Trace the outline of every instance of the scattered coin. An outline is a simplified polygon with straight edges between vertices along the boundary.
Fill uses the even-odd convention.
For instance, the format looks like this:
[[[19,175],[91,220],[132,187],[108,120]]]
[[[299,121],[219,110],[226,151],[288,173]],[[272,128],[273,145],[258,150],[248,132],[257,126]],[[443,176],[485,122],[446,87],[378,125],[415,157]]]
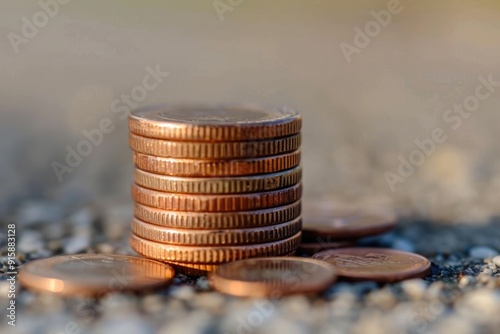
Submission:
[[[219,230],[221,229],[179,229],[162,227],[141,221],[136,218],[132,219],[132,232],[142,238],[157,242],[166,243],[173,245],[196,245],[200,246],[213,245],[235,245],[258,244],[270,242],[288,238],[300,232],[301,228],[301,221],[300,217],[292,221],[270,226],[241,229]]]
[[[329,212],[323,211],[319,211],[313,212],[309,211],[303,213],[303,238],[307,241],[313,241],[320,237],[331,237],[332,240],[339,239],[359,238],[383,233],[393,229],[396,225],[396,220],[394,215],[387,214],[365,213],[360,212],[351,214],[343,213],[340,215],[333,211]]]
[[[135,183],[143,187],[159,191],[179,193],[216,194],[252,193],[280,189],[295,185],[301,181],[302,172],[301,167],[297,167],[280,172],[260,175],[238,177],[198,178],[181,177],[153,174],[139,169],[135,169],[134,176]]]
[[[414,278],[423,277],[429,274],[431,265],[429,260],[420,255],[396,250],[379,248],[343,248],[326,250],[313,255],[313,259],[323,260],[333,265],[336,269],[338,276],[350,280],[369,280],[383,282],[391,282]]]
[[[143,170],[154,173],[159,174],[175,176],[204,177],[239,176],[253,175],[280,172],[298,166],[300,162],[300,149],[293,152],[269,157],[246,159],[218,160],[179,159],[160,157],[135,152],[133,156],[136,167]]]
[[[186,158],[205,159],[209,160],[214,159],[226,159],[245,158],[270,156],[295,151],[300,147],[301,138],[299,134],[287,137],[270,140],[260,141],[224,142],[190,142],[172,141],[143,137],[131,133],[129,136],[129,145],[134,151],[150,155],[172,158]]]
[[[331,249],[350,247],[354,246],[357,242],[350,240],[346,241],[324,241],[314,242],[301,242],[298,247],[297,251],[304,254],[312,255],[324,250]]]
[[[21,284],[31,289],[66,295],[100,295],[115,291],[137,291],[165,286],[169,284],[175,273],[173,268],[167,264],[143,258],[130,256],[106,254],[83,254],[79,255],[67,255],[32,261],[26,264],[21,268],[18,277]]]
[[[176,106],[158,105],[139,109],[132,112],[129,117],[129,126],[130,132],[146,137],[186,141],[234,141],[257,140],[290,136],[299,133],[301,129],[301,116],[295,111],[286,107],[278,109],[263,109],[251,106],[246,107],[212,106]]]
[[[219,266],[213,273],[210,278],[211,283],[214,288],[221,292],[237,296],[246,297],[260,297],[274,299],[278,298],[284,295],[297,294],[319,293],[329,287],[335,280],[336,277],[334,268],[324,262],[311,259],[292,257],[272,257],[270,258],[264,258],[248,259],[224,264]]]
[[[229,194],[217,195],[170,193],[161,192],[144,188],[133,183],[131,190],[133,199],[137,202],[144,205],[167,210],[180,211],[211,212],[246,211],[270,208],[289,204],[298,201],[301,196],[301,183],[287,188],[267,192],[243,194]]]
[[[291,204],[273,208],[260,210],[233,212],[200,212],[178,211],[167,211],[142,205],[138,203],[134,203],[134,215],[139,219],[149,223],[161,226],[176,228],[199,229],[209,228],[214,229],[229,229],[248,228],[273,225],[282,223],[293,220],[300,216],[301,210],[301,203],[298,201]]]
[[[273,256],[280,256],[295,251],[300,240],[300,232],[293,236],[282,240],[269,243],[232,246],[207,246],[201,247],[197,246],[173,245],[155,242],[144,239],[132,234],[130,238],[130,243],[133,250],[140,254],[157,260],[190,263],[216,264],[248,258],[252,257]]]

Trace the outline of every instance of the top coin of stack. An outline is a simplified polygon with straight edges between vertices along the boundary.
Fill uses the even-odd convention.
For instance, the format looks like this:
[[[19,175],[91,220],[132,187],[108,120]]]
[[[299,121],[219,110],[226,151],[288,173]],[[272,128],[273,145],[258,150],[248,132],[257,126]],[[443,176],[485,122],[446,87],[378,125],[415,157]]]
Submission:
[[[204,106],[180,107],[154,106],[133,111],[129,118],[129,143],[134,153],[135,172],[132,193],[135,204],[131,241],[132,248],[144,256],[172,263],[181,269],[206,271],[214,269],[217,264],[253,257],[285,255],[294,252],[300,239],[301,224],[300,209],[301,187],[300,148],[301,116],[296,112],[287,108],[266,110],[252,107],[233,107]]]

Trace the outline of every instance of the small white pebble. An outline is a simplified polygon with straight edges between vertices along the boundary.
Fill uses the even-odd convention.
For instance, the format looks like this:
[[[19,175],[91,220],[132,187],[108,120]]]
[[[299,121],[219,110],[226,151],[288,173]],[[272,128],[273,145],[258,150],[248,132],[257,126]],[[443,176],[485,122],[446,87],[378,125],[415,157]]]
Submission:
[[[470,249],[469,254],[472,258],[483,259],[488,258],[492,258],[498,255],[497,251],[489,247],[483,246],[478,246]]]
[[[499,268],[500,268],[500,255],[496,255],[498,256],[495,256],[492,260],[493,263]]]

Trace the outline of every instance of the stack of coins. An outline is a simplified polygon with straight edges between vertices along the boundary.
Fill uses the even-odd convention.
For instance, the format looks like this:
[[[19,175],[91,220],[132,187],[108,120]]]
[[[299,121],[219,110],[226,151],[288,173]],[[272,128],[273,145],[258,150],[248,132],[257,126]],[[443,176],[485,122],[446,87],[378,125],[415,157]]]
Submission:
[[[267,110],[251,107],[178,107],[156,106],[133,111],[129,118],[129,143],[134,153],[135,173],[132,188],[132,197],[135,202],[132,224],[131,247],[138,253],[150,258],[167,262],[186,272],[201,272],[212,271],[221,263],[256,257],[288,255],[296,250],[301,237],[301,195],[300,138],[301,118],[299,114],[287,108]]]

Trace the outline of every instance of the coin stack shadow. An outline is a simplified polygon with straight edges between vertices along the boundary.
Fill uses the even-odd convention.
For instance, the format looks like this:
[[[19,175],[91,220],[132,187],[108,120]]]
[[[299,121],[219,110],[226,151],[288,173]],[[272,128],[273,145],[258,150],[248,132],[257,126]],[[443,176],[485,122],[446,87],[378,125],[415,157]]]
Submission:
[[[218,264],[254,257],[281,256],[294,253],[300,241],[301,233],[301,169],[300,165],[301,119],[299,114],[287,108],[266,110],[254,108],[204,107],[177,107],[155,106],[133,111],[129,117],[129,143],[134,153],[134,182],[131,191],[134,202],[134,215],[132,222],[131,247],[141,255],[170,263],[180,271],[189,274],[198,274],[215,270]]]

